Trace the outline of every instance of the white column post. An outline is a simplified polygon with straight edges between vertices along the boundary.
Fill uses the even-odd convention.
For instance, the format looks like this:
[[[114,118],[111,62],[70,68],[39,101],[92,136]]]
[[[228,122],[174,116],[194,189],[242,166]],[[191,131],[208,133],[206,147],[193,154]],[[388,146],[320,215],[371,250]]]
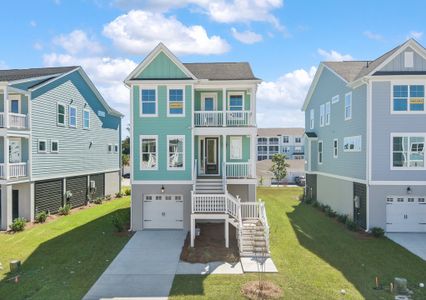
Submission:
[[[250,136],[250,163],[251,161],[250,167],[251,171],[250,178],[255,178],[256,176],[256,168],[255,170],[256,164],[256,141],[255,143],[256,138],[256,134],[255,133]]]
[[[34,182],[31,182],[30,185],[30,221],[34,221],[35,209],[35,197],[34,188],[35,186]]]
[[[1,188],[1,203],[2,207],[1,211],[2,215],[1,222],[1,229],[7,230],[9,225],[12,223],[12,185],[2,185]]]
[[[229,248],[229,226],[228,217],[226,217],[225,222],[225,234],[224,232],[225,236],[225,247],[228,248]]]
[[[5,128],[9,128],[9,103],[8,90],[7,86],[5,87],[4,88],[4,126]]]
[[[191,248],[194,248],[195,232],[195,218],[192,214],[191,216],[190,233],[190,244]]]
[[[251,123],[250,125],[256,126],[256,99],[257,85],[255,85],[251,90],[251,110],[252,114]]]
[[[227,107],[226,98],[227,100],[226,93],[226,88],[223,88],[222,91],[222,103],[223,119],[223,126],[227,126],[227,117],[226,110],[227,112]]]
[[[9,141],[9,137],[5,136],[4,137],[4,151],[3,149],[4,157],[4,177],[7,181],[9,178]],[[5,102],[6,104],[6,101]]]
[[[224,170],[222,170],[223,174],[223,176],[227,176],[226,169],[227,154],[226,147],[226,135],[222,135],[222,149],[223,147],[222,154],[222,168],[224,168]]]

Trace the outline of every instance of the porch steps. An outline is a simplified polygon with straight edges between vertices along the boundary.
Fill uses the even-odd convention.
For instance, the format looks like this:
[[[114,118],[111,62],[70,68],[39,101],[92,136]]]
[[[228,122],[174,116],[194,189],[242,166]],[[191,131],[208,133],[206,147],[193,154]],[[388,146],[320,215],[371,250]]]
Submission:
[[[270,257],[269,249],[268,249],[264,234],[264,227],[262,223],[258,220],[243,220],[242,224],[243,224],[241,232],[242,243],[241,244],[240,255],[243,256],[268,257]]]
[[[207,179],[197,179],[196,182],[196,193],[199,194],[224,194],[222,179],[211,178],[209,179],[205,178]]]

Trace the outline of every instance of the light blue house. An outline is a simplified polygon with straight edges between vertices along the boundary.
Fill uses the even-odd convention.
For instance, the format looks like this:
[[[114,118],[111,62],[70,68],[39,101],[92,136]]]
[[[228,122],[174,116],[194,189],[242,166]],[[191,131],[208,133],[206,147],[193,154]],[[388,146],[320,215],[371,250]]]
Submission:
[[[224,222],[227,233],[230,224],[236,227],[239,234],[240,250],[248,253],[256,250],[252,239],[243,239],[244,222],[251,220],[262,220],[261,232],[268,230],[263,204],[256,201],[256,92],[259,79],[254,76],[248,63],[183,63],[161,43],[160,43],[125,80],[131,95],[131,156],[132,165],[131,180],[132,186],[131,223],[134,230],[166,228],[190,230],[192,246],[194,244],[196,223],[209,221]],[[263,244],[257,248],[264,247],[266,242],[263,237]],[[227,247],[229,234],[225,234]]]
[[[6,230],[14,218],[22,217],[32,222],[36,213],[43,211],[54,213],[65,203],[70,203],[74,207],[84,205],[91,199],[118,192],[120,188],[121,114],[109,107],[81,67],[57,67],[0,71],[0,183],[1,187],[0,216],[0,229]]]
[[[426,232],[426,171],[424,149],[426,134],[425,88],[426,82],[426,51],[416,40],[411,39],[372,61],[321,62],[303,106],[306,122],[306,194],[322,203],[328,204],[339,213],[347,214],[367,230],[373,227],[382,227],[388,232]]]

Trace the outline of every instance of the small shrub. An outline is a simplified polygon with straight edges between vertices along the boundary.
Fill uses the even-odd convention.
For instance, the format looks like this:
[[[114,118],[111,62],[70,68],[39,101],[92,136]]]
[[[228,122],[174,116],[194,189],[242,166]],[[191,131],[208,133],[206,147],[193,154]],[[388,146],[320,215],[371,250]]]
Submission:
[[[14,219],[11,225],[9,226],[12,231],[15,232],[19,232],[24,230],[26,225],[26,220],[23,218],[19,217],[19,218]]]
[[[115,213],[112,217],[112,223],[115,228],[118,232],[122,232],[124,229],[124,223],[122,218],[119,213]]]
[[[346,220],[348,219],[348,216],[344,214],[338,214],[337,217],[337,219],[340,223],[345,224],[346,224]]]
[[[320,204],[318,201],[314,201],[313,200],[312,205],[314,208],[319,208]]]
[[[123,197],[123,193],[119,192],[117,192],[116,194],[115,192],[115,197],[118,198],[122,198]]]
[[[352,220],[348,218],[347,217],[345,224],[348,229],[352,231],[356,231],[358,227],[356,223],[357,222],[355,222]]]
[[[325,212],[328,217],[332,218],[336,217],[336,215],[337,213],[329,207],[328,207]]]
[[[35,222],[38,223],[44,223],[46,220],[48,216],[48,213],[46,211],[42,211],[38,213],[35,216]]]
[[[124,191],[125,195],[127,196],[131,195],[131,189],[130,188],[126,188]]]
[[[58,212],[60,216],[61,215],[68,215],[70,214],[71,206],[70,204],[65,204],[64,206],[60,207]]]
[[[383,229],[379,227],[375,227],[371,228],[371,233],[374,237],[379,238],[383,237],[384,235],[384,229]]]
[[[320,207],[321,211],[326,212],[332,208],[328,205],[321,204]]]
[[[93,202],[93,203],[98,204],[102,204],[103,200],[103,198],[101,197],[96,198]]]
[[[105,200],[108,200],[106,201],[111,200],[111,198],[112,198],[110,194],[109,194],[105,196]]]

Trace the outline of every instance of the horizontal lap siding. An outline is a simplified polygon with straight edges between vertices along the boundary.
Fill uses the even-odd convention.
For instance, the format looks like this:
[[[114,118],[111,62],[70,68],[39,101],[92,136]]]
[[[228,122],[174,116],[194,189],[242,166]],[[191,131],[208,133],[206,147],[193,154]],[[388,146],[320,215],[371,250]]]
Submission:
[[[62,178],[57,180],[54,180],[38,182],[35,183],[35,213],[43,211],[48,211],[53,214],[58,212],[58,210],[63,204],[63,182]]]

